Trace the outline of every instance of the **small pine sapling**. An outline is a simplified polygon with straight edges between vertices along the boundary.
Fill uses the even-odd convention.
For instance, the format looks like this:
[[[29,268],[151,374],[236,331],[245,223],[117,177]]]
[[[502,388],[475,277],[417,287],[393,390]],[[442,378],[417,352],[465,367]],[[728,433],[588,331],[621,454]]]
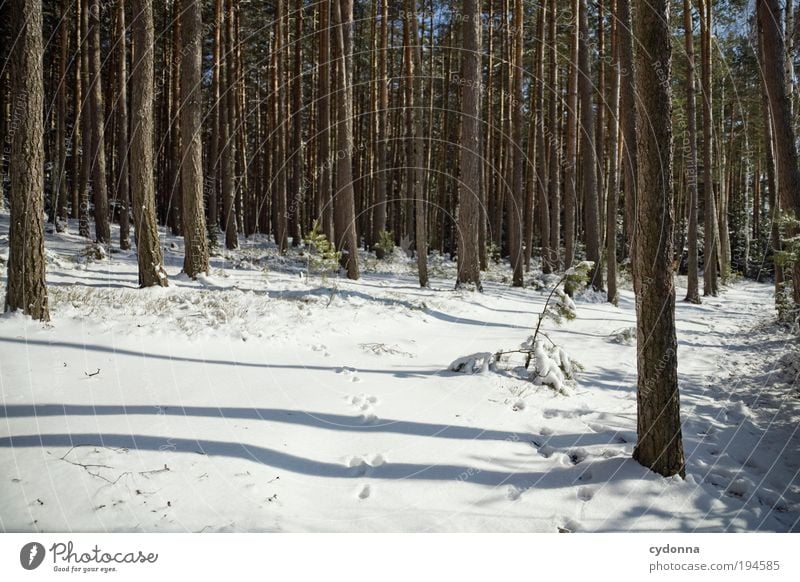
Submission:
[[[311,231],[310,230],[304,239],[305,245],[309,248],[308,257],[308,270],[318,272],[322,277],[324,281],[329,273],[335,273],[338,269],[341,257],[341,253],[336,250],[326,236],[322,231],[320,223],[316,220]]]
[[[390,259],[393,254],[395,246],[393,235],[391,231],[382,230],[379,234],[379,240],[373,245],[373,249],[376,254],[376,257],[381,260],[388,256]]]

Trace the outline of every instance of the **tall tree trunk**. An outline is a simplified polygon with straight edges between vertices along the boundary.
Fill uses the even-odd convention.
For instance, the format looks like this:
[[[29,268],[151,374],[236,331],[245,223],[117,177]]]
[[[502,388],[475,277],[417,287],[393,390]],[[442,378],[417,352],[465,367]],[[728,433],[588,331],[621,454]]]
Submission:
[[[478,225],[481,215],[480,204],[481,170],[482,159],[480,129],[481,119],[481,72],[480,68],[481,40],[481,19],[477,0],[462,0],[463,30],[462,76],[463,80],[461,100],[460,180],[459,185],[458,214],[457,287],[466,284],[474,284],[480,290],[479,238]]]
[[[19,310],[37,320],[49,321],[48,299],[45,275],[43,194],[44,190],[44,128],[42,115],[44,98],[43,67],[42,14],[41,3],[37,0],[15,0],[11,8],[15,41],[11,47],[11,62],[12,102],[18,115],[16,130],[13,134],[10,164],[11,183],[9,249],[5,311]]]
[[[220,122],[221,78],[221,66],[222,50],[221,45],[223,0],[214,0],[214,41],[212,59],[211,109],[209,115],[211,122],[211,129],[207,170],[207,182],[206,189],[208,193],[207,207],[208,219],[209,242],[212,247],[218,245],[219,227],[218,205],[220,152],[221,132]]]
[[[405,77],[404,81],[406,128],[406,173],[405,177],[406,197],[413,201],[414,213],[415,244],[417,257],[419,283],[421,287],[428,287],[427,260],[427,235],[426,214],[427,210],[422,186],[423,146],[421,135],[421,115],[417,110],[417,102],[420,97],[419,69],[420,65],[419,46],[420,40],[417,29],[417,19],[416,0],[405,0],[404,29],[404,55]]]
[[[509,217],[509,251],[512,270],[512,287],[523,287],[523,224],[524,201],[522,197],[524,185],[523,142],[523,91],[522,72],[524,68],[522,60],[523,48],[523,30],[524,16],[522,0],[514,0],[513,24],[514,36],[512,40],[513,46],[513,64],[511,75],[513,83],[513,97],[510,101],[509,114],[512,130],[509,136],[507,159],[512,160],[510,169],[511,181],[510,204],[508,209]]]
[[[770,211],[770,244],[772,248],[773,258],[781,250],[781,245],[779,224],[780,218],[780,205],[776,186],[773,129],[773,121],[770,109],[770,104],[765,76],[762,75],[761,82],[762,128],[766,162],[767,185],[768,191],[767,195]],[[784,287],[784,270],[782,265],[773,259],[774,267],[775,297],[776,306],[780,303]],[[763,23],[757,18],[758,32],[758,59],[760,63],[764,62],[763,43]],[[754,199],[754,226],[760,224],[760,207]]]
[[[336,37],[334,57],[337,61],[336,88],[337,117],[336,122],[337,162],[336,181],[336,193],[334,198],[336,247],[344,253],[345,266],[349,279],[359,279],[358,258],[358,247],[355,218],[355,204],[352,171],[352,155],[354,151],[353,130],[353,91],[352,87],[353,49],[353,0],[342,0],[335,3],[333,7],[335,33]]]
[[[273,204],[275,208],[275,239],[280,253],[284,253],[288,246],[287,194],[286,187],[286,121],[285,117],[286,105],[285,73],[284,62],[285,43],[284,24],[284,0],[278,0],[276,4],[275,23],[274,53],[275,65],[274,69],[273,90],[275,102],[275,121],[274,132],[275,144],[273,162]]]
[[[181,20],[183,54],[181,65],[181,82],[180,93],[183,99],[181,110],[181,134],[182,153],[181,160],[184,245],[185,251],[183,271],[193,279],[199,274],[208,272],[208,248],[203,200],[202,109],[202,87],[201,82],[203,37],[201,0],[185,0]]]
[[[547,143],[549,147],[548,158],[549,158],[548,183],[549,227],[550,241],[549,245],[550,255],[550,263],[553,269],[560,270],[560,233],[561,229],[560,220],[561,207],[560,190],[560,171],[561,165],[559,157],[560,150],[559,143],[559,121],[557,105],[560,98],[558,82],[557,63],[557,27],[558,21],[557,0],[550,0],[547,47],[549,55],[547,85],[549,129]]]
[[[133,53],[131,78],[131,107],[132,117],[130,159],[131,187],[138,259],[140,287],[159,286],[166,287],[168,283],[158,236],[155,208],[153,139],[154,135],[154,32],[152,0],[131,0],[132,14]]]
[[[303,83],[302,68],[303,20],[302,21],[303,0],[295,0],[294,19],[294,54],[292,80],[292,144],[291,148],[292,166],[292,180],[291,184],[292,202],[290,211],[290,228],[292,239],[292,246],[298,246],[302,239],[301,216],[302,202],[305,196],[303,188],[303,181],[304,166],[302,132],[303,106],[303,98],[302,87]]]
[[[237,224],[235,207],[236,195],[235,161],[236,153],[236,121],[235,117],[236,103],[234,52],[233,11],[233,0],[226,0],[224,52],[221,56],[225,63],[224,68],[225,82],[222,99],[220,105],[222,109],[222,135],[223,139],[222,160],[222,187],[223,199],[226,249],[232,250],[238,248]],[[280,0],[279,5],[284,1]]]
[[[567,85],[566,126],[566,160],[564,172],[565,185],[564,204],[564,234],[565,250],[564,263],[566,268],[570,268],[573,264],[575,257],[577,193],[577,158],[578,136],[578,88],[579,70],[578,63],[579,37],[579,0],[573,0],[571,9],[574,19],[572,28],[573,32],[570,38],[569,76]],[[621,3],[628,0],[620,0]]]
[[[617,0],[611,0],[611,40],[612,62],[608,104],[609,110],[609,143],[608,147],[609,159],[609,174],[607,198],[606,229],[606,252],[608,285],[607,294],[607,301],[617,306],[618,301],[617,278],[617,220],[619,195],[618,144],[619,129],[620,69],[619,27],[617,19]]]
[[[686,162],[686,178],[689,196],[688,205],[688,286],[685,300],[692,303],[699,304],[701,300],[699,295],[697,229],[698,224],[697,147],[694,60],[694,38],[691,0],[684,0],[683,5],[685,47],[687,58],[686,87],[687,115],[687,128],[689,144],[688,155]]]
[[[388,0],[379,0],[381,8],[380,27],[380,36],[378,53],[377,92],[378,101],[376,114],[377,118],[376,154],[375,167],[375,202],[372,219],[373,243],[379,241],[380,233],[386,230],[387,209],[386,208],[388,171],[387,166],[387,145],[386,147],[389,100],[389,84],[387,76],[388,42]]]
[[[590,274],[590,284],[595,291],[603,289],[603,274],[600,255],[599,210],[598,206],[597,169],[594,126],[595,122],[592,93],[592,77],[589,59],[587,0],[580,0],[579,25],[579,56],[578,60],[580,72],[579,81],[579,94],[581,101],[581,118],[582,186],[584,205],[584,222],[587,260],[594,262],[594,266]]]
[[[60,19],[58,24],[59,32],[59,41],[57,107],[56,162],[53,169],[53,198],[52,219],[58,232],[62,231],[66,228],[67,212],[67,203],[66,130],[67,106],[67,80],[69,37],[69,20],[67,16],[69,8],[69,0],[61,0],[59,10]]]
[[[91,80],[90,92],[91,108],[92,146],[92,186],[95,211],[95,237],[98,243],[107,244],[111,242],[106,174],[105,121],[105,113],[103,101],[103,91],[101,75],[101,61],[100,30],[102,20],[101,15],[102,3],[98,0],[91,0],[91,6],[89,12],[90,25],[89,44],[89,61]]]
[[[621,76],[620,99],[620,110],[625,113],[620,119],[623,142],[622,161],[624,184],[625,226],[625,257],[631,256],[632,233],[635,227],[637,180],[638,165],[637,154],[636,103],[633,54],[633,35],[631,31],[631,21],[630,0],[618,0],[618,25],[620,53],[620,72]]]
[[[703,177],[704,199],[704,296],[714,296],[718,295],[717,248],[717,214],[714,187],[713,168],[714,159],[713,154],[713,110],[712,87],[712,49],[711,44],[712,32],[712,8],[709,0],[698,0],[701,29],[701,68],[703,103]]]
[[[639,463],[664,476],[686,475],[680,420],[680,408],[677,375],[677,347],[675,325],[675,293],[672,270],[672,141],[670,84],[671,78],[671,37],[669,27],[669,0],[652,0],[637,7],[635,28],[638,45],[636,64],[636,85],[640,106],[636,117],[640,130],[638,148],[638,186],[634,243],[632,247],[634,275],[639,292],[637,306],[637,442],[633,456]]]
[[[116,114],[116,155],[117,159],[116,198],[120,211],[120,249],[125,250],[130,249],[130,199],[128,153],[129,144],[127,91],[128,85],[126,28],[125,11],[125,0],[117,0],[116,21],[116,42],[117,60],[116,91],[117,95]]]
[[[90,204],[89,197],[92,162],[93,158],[92,153],[92,118],[90,88],[89,59],[89,0],[80,0],[79,22],[80,34],[80,51],[81,93],[83,98],[80,102],[80,114],[82,143],[80,176],[79,211],[79,235],[85,238],[90,238]]]
[[[71,189],[70,196],[71,202],[70,217],[78,220],[80,211],[81,182],[82,152],[82,75],[81,46],[82,42],[81,23],[81,0],[74,1],[75,8],[74,29],[74,44],[73,57],[74,69],[72,98],[73,120],[71,147],[72,151],[71,170]]]
[[[333,218],[332,177],[332,161],[330,157],[330,80],[331,76],[330,65],[330,17],[331,13],[330,0],[321,0],[319,4],[320,13],[318,34],[319,42],[319,87],[318,110],[318,163],[319,167],[318,186],[320,206],[318,210],[318,218],[321,222],[321,228],[330,242],[334,240]],[[383,221],[385,226],[385,204],[384,206]],[[386,58],[383,52],[384,65]],[[388,86],[385,89],[388,96]]]
[[[795,219],[800,219],[800,170],[791,114],[790,101],[784,75],[784,49],[781,31],[781,15],[778,0],[757,0],[757,16],[763,28],[763,60],[762,64],[773,122],[773,137],[775,149],[776,173],[780,203],[784,210],[791,213]],[[792,268],[793,292],[794,304],[800,303],[800,262],[795,262]],[[787,230],[788,237],[796,236],[797,228],[790,226]]]

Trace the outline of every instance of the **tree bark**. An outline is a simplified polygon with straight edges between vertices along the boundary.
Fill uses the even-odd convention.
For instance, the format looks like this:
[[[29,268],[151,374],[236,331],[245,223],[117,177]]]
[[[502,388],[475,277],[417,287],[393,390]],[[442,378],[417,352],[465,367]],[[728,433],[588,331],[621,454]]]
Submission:
[[[95,215],[95,238],[98,243],[107,244],[111,242],[106,174],[105,121],[105,112],[103,100],[103,91],[101,75],[101,58],[100,35],[102,3],[98,0],[91,0],[89,11],[90,30],[89,37],[89,46],[90,86],[92,145],[92,185]]]
[[[635,28],[638,45],[636,64],[636,85],[640,106],[637,113],[638,137],[638,186],[634,242],[632,246],[634,274],[639,292],[637,296],[637,442],[633,456],[639,463],[664,476],[686,475],[680,420],[680,408],[677,375],[677,347],[675,327],[675,293],[671,264],[673,251],[671,233],[673,221],[671,95],[671,37],[669,27],[669,0],[652,0],[637,7]]]
[[[709,0],[698,0],[701,29],[701,68],[703,103],[703,163],[704,217],[704,296],[714,296],[718,295],[717,248],[717,214],[714,188],[713,167],[713,113],[712,76],[711,20],[712,8]]]
[[[688,156],[686,163],[686,176],[689,196],[688,205],[688,282],[686,301],[696,304],[702,303],[699,294],[697,231],[698,222],[697,147],[694,59],[694,39],[691,0],[684,0],[683,5],[685,47],[687,59],[686,88],[687,114],[687,130],[689,143]]]
[[[183,55],[180,69],[181,73],[181,82],[180,93],[183,99],[181,110],[181,134],[182,154],[181,159],[184,244],[185,250],[183,270],[190,277],[194,279],[199,274],[208,272],[208,248],[203,200],[202,109],[202,87],[201,83],[203,34],[202,21],[202,8],[199,0],[185,0],[181,20]]]
[[[589,59],[588,32],[587,0],[580,0],[579,25],[579,93],[581,101],[581,118],[582,186],[584,205],[584,222],[587,260],[594,262],[594,266],[590,274],[589,284],[596,290],[603,290],[603,274],[600,254],[599,211],[598,205],[597,172],[594,125],[595,121],[592,94],[592,77]]]
[[[775,150],[776,174],[780,205],[786,211],[791,213],[795,219],[800,218],[800,170],[791,114],[790,101],[784,75],[784,49],[781,31],[781,15],[778,0],[757,0],[757,16],[763,28],[763,60],[762,65],[773,123],[772,127]],[[800,261],[792,265],[793,297],[795,305],[800,303]],[[792,227],[787,229],[788,236],[796,236],[797,228]]]
[[[12,80],[12,102],[18,115],[18,124],[13,134],[10,164],[11,183],[9,249],[5,311],[19,310],[37,320],[49,321],[48,297],[45,276],[43,193],[44,189],[44,125],[42,116],[44,97],[43,68],[42,13],[41,4],[38,0],[15,0],[11,8],[15,41],[11,48]]]
[[[159,286],[166,287],[168,283],[159,242],[155,212],[154,155],[153,149],[154,119],[153,109],[154,95],[154,32],[152,0],[131,0],[133,18],[132,22],[133,46],[132,73],[130,78],[132,103],[131,152],[130,167],[139,274],[140,287]]]
[[[624,184],[625,225],[626,229],[625,238],[625,256],[630,256],[631,250],[632,236],[635,226],[637,182],[638,163],[637,156],[636,102],[634,80],[633,43],[633,35],[631,31],[631,21],[630,0],[618,0],[618,16],[620,55],[620,73],[621,77],[620,98],[620,110],[626,113],[620,117],[623,142],[622,161]]]
[[[617,0],[611,0],[611,39],[612,61],[609,94],[609,145],[608,149],[609,157],[609,174],[607,198],[606,229],[606,253],[608,286],[607,293],[607,302],[617,305],[618,301],[617,278],[617,222],[619,191],[618,151],[620,84],[620,62],[619,29],[617,18]]]
[[[472,284],[481,289],[480,277],[478,221],[481,217],[480,200],[482,155],[480,131],[481,117],[481,73],[480,69],[481,39],[481,17],[477,0],[462,0],[463,24],[462,42],[464,49],[462,60],[462,76],[465,81],[462,86],[461,107],[460,174],[458,208],[458,216],[457,287],[467,284]]]
[[[129,147],[127,90],[128,86],[127,55],[125,0],[117,0],[116,23],[116,40],[117,62],[116,91],[117,95],[116,114],[116,155],[117,159],[116,194],[115,198],[120,209],[120,249],[125,250],[130,249],[130,198],[128,152]]]
[[[352,155],[354,151],[353,132],[353,91],[352,87],[353,47],[353,0],[339,0],[333,4],[334,23],[336,39],[334,56],[337,60],[336,89],[336,106],[337,110],[336,129],[337,155],[336,188],[334,203],[336,247],[343,252],[344,265],[349,279],[355,280],[359,279],[358,258],[358,247],[355,217],[355,204],[352,171]]]

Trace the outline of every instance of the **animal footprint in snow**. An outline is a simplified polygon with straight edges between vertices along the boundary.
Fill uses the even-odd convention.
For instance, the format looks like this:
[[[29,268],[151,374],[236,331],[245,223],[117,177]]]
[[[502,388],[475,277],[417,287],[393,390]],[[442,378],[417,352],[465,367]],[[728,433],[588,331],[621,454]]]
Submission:
[[[360,475],[366,474],[368,470],[383,466],[386,462],[385,457],[381,454],[371,455],[369,459],[365,456],[352,456],[347,458],[345,464],[346,462],[347,467],[351,468],[355,474]]]
[[[338,368],[337,373],[349,378],[353,382],[360,382],[360,378],[357,374],[357,370],[355,368],[345,367]]]
[[[514,501],[518,500],[523,492],[515,486],[512,485],[507,488],[506,496],[509,500]]]
[[[364,394],[360,394],[347,397],[347,400],[352,407],[361,413],[362,421],[365,424],[374,422],[377,418],[373,408],[378,401],[377,397]]]
[[[328,351],[328,347],[323,344],[315,344],[311,346],[312,351],[322,352],[323,356],[325,357],[329,357],[330,353]]]
[[[594,492],[588,487],[580,487],[577,492],[577,496],[579,500],[586,502],[590,501],[594,497]]]

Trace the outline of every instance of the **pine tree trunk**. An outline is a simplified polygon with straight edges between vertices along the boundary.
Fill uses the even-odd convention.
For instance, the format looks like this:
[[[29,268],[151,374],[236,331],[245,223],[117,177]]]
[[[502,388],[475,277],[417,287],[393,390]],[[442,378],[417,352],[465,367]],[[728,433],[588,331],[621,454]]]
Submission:
[[[603,274],[600,255],[599,210],[598,206],[597,167],[594,126],[595,122],[592,93],[592,77],[589,57],[587,0],[580,0],[579,25],[579,94],[581,101],[581,118],[582,186],[584,205],[584,222],[587,259],[594,263],[589,282],[594,290],[603,290]]]
[[[181,65],[181,82],[180,93],[183,98],[180,121],[182,152],[181,177],[183,210],[182,208],[185,252],[183,270],[190,277],[194,279],[199,274],[208,272],[208,248],[203,200],[202,107],[202,87],[201,83],[203,34],[202,19],[202,8],[199,0],[185,0],[181,20],[183,55]]]
[[[635,225],[638,162],[637,157],[637,129],[635,124],[637,103],[635,97],[633,51],[633,36],[631,32],[631,21],[630,0],[618,0],[618,25],[620,52],[620,73],[621,77],[620,96],[620,110],[626,113],[620,119],[623,143],[622,154],[622,162],[624,181],[625,224],[626,228],[624,256],[629,257],[631,253],[632,235]],[[634,281],[634,290],[637,292]]]
[[[478,224],[481,214],[480,207],[481,169],[482,159],[480,125],[481,121],[481,72],[480,67],[481,41],[481,26],[480,11],[477,0],[462,0],[463,28],[462,79],[461,111],[460,170],[458,213],[457,287],[466,284],[474,284],[480,289],[479,239]]]
[[[120,209],[120,249],[125,250],[130,249],[130,198],[128,152],[129,147],[127,93],[128,82],[126,29],[125,12],[125,0],[117,0],[115,45],[117,53],[117,60],[116,91],[117,95],[116,110],[116,154],[117,160],[116,199]]]
[[[635,29],[638,44],[636,64],[636,88],[640,106],[637,112],[637,125],[648,130],[640,133],[638,145],[638,184],[634,241],[632,248],[634,274],[639,292],[637,306],[637,412],[637,442],[633,456],[639,463],[664,476],[685,475],[677,375],[677,347],[675,327],[675,292],[671,265],[673,248],[671,234],[673,219],[671,98],[670,94],[671,68],[671,42],[668,0],[651,0],[650,4],[637,6]]]
[[[511,73],[513,91],[509,106],[509,117],[512,129],[509,135],[507,160],[511,160],[511,166],[509,170],[511,189],[509,199],[509,251],[512,270],[512,287],[523,287],[523,269],[524,265],[523,252],[524,200],[522,196],[524,184],[524,168],[522,151],[523,141],[523,90],[522,73],[523,69],[522,54],[524,13],[521,0],[514,0],[513,23],[513,66]]]
[[[13,134],[10,167],[11,180],[9,250],[5,311],[19,310],[37,320],[49,321],[48,297],[45,276],[44,225],[43,193],[44,189],[44,128],[42,115],[44,99],[43,67],[42,14],[41,3],[37,0],[14,0],[11,9],[15,41],[10,48],[12,99],[18,116],[16,130]]]
[[[225,82],[220,105],[222,109],[222,134],[223,138],[222,163],[222,185],[225,231],[225,243],[226,249],[230,250],[238,248],[237,222],[235,203],[237,194],[235,172],[236,145],[235,92],[234,38],[233,17],[233,0],[227,0],[226,5],[224,53],[220,57],[225,60],[224,73]]]
[[[606,252],[608,288],[607,293],[607,302],[617,305],[618,301],[617,278],[617,220],[619,195],[618,142],[619,131],[620,71],[619,28],[617,17],[617,0],[611,0],[611,40],[612,62],[608,104],[609,110],[609,122],[608,126],[609,142],[608,146],[609,160],[609,173],[606,214]]]
[[[132,72],[130,77],[131,91],[131,129],[130,162],[131,186],[139,271],[139,283],[141,287],[159,286],[166,287],[168,283],[158,236],[155,208],[153,139],[154,135],[154,32],[152,0],[131,0],[133,19],[132,24],[133,46]]]
[[[579,71],[577,58],[579,47],[579,0],[573,0],[572,7],[572,12],[574,16],[573,33],[570,38],[569,75],[567,87],[566,124],[566,159],[564,173],[565,183],[564,206],[564,239],[565,247],[564,264],[567,269],[573,265],[575,259],[577,192],[577,159],[579,106],[578,101],[578,87]],[[620,0],[621,3],[628,0]]]
[[[710,0],[698,0],[701,29],[701,69],[703,104],[703,164],[704,218],[704,296],[714,296],[718,295],[717,250],[717,213],[714,187],[713,168],[714,158],[713,153],[713,110],[712,87],[711,8]]]
[[[66,227],[68,197],[67,196],[66,138],[67,98],[67,80],[69,37],[68,0],[61,0],[60,4],[59,37],[59,64],[57,98],[56,162],[53,171],[53,221],[58,232],[63,231]]]
[[[336,193],[334,199],[334,211],[336,247],[344,253],[344,263],[349,279],[355,280],[359,279],[358,258],[358,247],[355,217],[355,203],[352,172],[352,155],[354,151],[353,132],[353,91],[352,86],[353,48],[353,0],[341,0],[333,5],[335,43],[334,58],[337,62],[336,85],[336,134],[337,152]]]
[[[98,243],[107,244],[111,242],[106,174],[105,121],[105,114],[101,73],[101,59],[100,34],[102,5],[100,0],[91,0],[89,15],[90,24],[89,43],[90,88],[92,143],[92,186],[95,211],[95,237]]]
[[[221,78],[221,68],[220,64],[222,56],[221,43],[223,0],[215,0],[214,19],[214,40],[212,60],[212,77],[210,117],[211,125],[211,130],[207,168],[207,183],[208,199],[207,203],[209,242],[212,247],[217,245],[219,232],[218,197],[219,187],[220,146],[221,138],[220,120]]]
[[[80,0],[81,4],[80,15],[80,51],[81,89],[82,99],[78,100],[80,104],[80,112],[82,144],[80,175],[79,214],[79,235],[85,238],[90,238],[90,206],[89,195],[93,155],[92,138],[92,118],[90,88],[89,59],[89,0]]]
[[[549,147],[548,157],[549,161],[548,180],[549,230],[550,240],[549,244],[550,258],[550,264],[557,272],[560,268],[560,234],[561,230],[560,219],[561,207],[560,184],[561,163],[559,157],[560,152],[559,141],[559,119],[557,107],[560,96],[558,84],[557,61],[557,27],[558,21],[557,0],[550,0],[547,43],[549,56],[548,63],[547,92],[549,129],[547,143]]]
[[[795,219],[800,218],[800,168],[798,168],[798,157],[791,115],[790,101],[784,76],[784,49],[780,23],[781,17],[778,0],[757,0],[758,19],[763,27],[763,60],[762,64],[773,123],[772,127],[775,151],[776,171],[780,205],[786,211],[791,213]],[[795,262],[792,268],[793,292],[794,304],[800,304],[800,262]],[[786,228],[788,237],[797,235],[797,227]]]
[[[688,286],[685,300],[698,305],[701,301],[699,294],[697,230],[698,223],[697,144],[694,62],[694,39],[691,0],[683,0],[685,47],[687,58],[686,89],[687,113],[687,128],[689,145],[686,176],[689,196],[688,205]]]
[[[380,0],[381,11],[380,26],[380,37],[378,53],[377,95],[378,99],[376,115],[377,123],[375,174],[374,182],[375,188],[375,201],[372,220],[373,243],[379,241],[380,233],[386,230],[387,210],[387,145],[386,147],[389,102],[388,95],[387,61],[388,57],[388,0]]]
[[[291,218],[290,225],[292,240],[292,246],[298,246],[302,240],[301,215],[302,202],[304,198],[303,183],[304,166],[302,132],[302,115],[303,99],[302,86],[303,82],[302,69],[303,19],[302,21],[303,0],[295,0],[294,21],[294,55],[292,81],[292,149],[291,153],[292,161],[292,204],[289,210]]]

